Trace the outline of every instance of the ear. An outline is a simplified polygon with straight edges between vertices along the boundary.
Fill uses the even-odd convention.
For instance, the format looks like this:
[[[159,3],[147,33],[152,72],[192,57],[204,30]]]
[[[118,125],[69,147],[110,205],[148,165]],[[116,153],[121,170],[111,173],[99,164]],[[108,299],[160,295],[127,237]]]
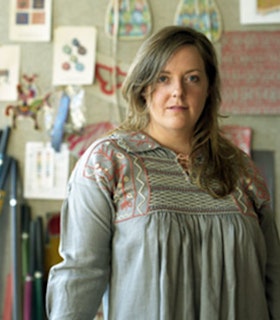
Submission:
[[[141,94],[143,98],[144,98],[146,102],[151,98],[151,95],[152,91],[151,86],[149,86],[145,88]]]
[[[146,99],[147,95],[147,88],[144,88],[141,94],[142,97]]]
[[[146,105],[148,99],[148,95],[147,88],[146,88],[142,91],[141,96],[142,98]]]

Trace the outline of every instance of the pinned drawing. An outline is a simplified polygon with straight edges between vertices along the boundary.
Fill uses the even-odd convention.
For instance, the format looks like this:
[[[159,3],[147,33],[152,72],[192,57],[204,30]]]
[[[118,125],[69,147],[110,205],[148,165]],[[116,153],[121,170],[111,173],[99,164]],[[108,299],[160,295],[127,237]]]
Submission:
[[[106,16],[105,29],[106,33],[110,36],[116,36],[120,39],[126,39],[124,40],[135,39],[142,39],[150,33],[152,24],[151,12],[148,4],[148,0],[110,0],[108,7]]]
[[[279,25],[280,19],[280,0],[240,0],[240,20],[241,24],[269,24],[278,23]]]
[[[78,71],[82,71],[85,69],[85,65],[81,62],[79,61],[79,57],[85,55],[87,51],[85,47],[81,44],[77,38],[73,38],[71,42],[71,44],[65,43],[62,49],[62,50],[65,55],[65,61],[63,61],[62,66],[61,64],[62,69],[67,70],[65,71],[72,69],[70,68],[74,68]],[[76,52],[74,51],[76,48]]]
[[[274,12],[280,10],[280,0],[269,0],[271,1],[263,0],[257,0],[257,11],[260,13],[265,15],[266,14]]]
[[[20,57],[20,47],[17,45],[4,45],[0,47],[0,101],[13,101],[17,99],[17,85],[19,81]]]
[[[35,83],[36,75],[29,77],[27,75],[23,75],[22,83],[18,84],[17,88],[18,94],[18,102],[14,105],[11,104],[6,107],[5,112],[6,116],[12,115],[12,127],[16,129],[16,121],[18,117],[23,117],[27,118],[27,117],[31,118],[34,122],[34,127],[37,131],[39,128],[38,119],[38,115],[39,111],[43,109],[45,106],[50,107],[49,99],[50,97],[50,92],[40,97],[38,89]]]
[[[51,37],[51,29],[52,7],[52,0],[10,0],[10,40],[23,42],[24,41],[34,42],[35,41],[50,41]]]
[[[178,4],[175,16],[175,25],[187,26],[191,27],[205,34],[211,41],[216,42],[220,39],[222,32],[222,22],[221,15],[215,0],[180,0],[179,4]]]
[[[94,75],[96,50],[97,32],[96,28],[92,27],[85,27],[68,26],[64,27],[59,27],[55,30],[54,37],[54,48],[53,71],[53,85],[89,85],[93,83]]]

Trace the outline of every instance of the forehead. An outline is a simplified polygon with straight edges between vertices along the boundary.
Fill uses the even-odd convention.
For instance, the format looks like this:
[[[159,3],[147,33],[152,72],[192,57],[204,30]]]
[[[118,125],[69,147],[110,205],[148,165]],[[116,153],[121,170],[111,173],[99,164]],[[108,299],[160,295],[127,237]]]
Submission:
[[[162,70],[164,70],[175,67],[181,68],[186,67],[190,67],[194,68],[203,69],[205,67],[203,58],[200,52],[196,46],[192,45],[184,45],[175,50],[172,55],[168,58],[166,62],[163,66]]]

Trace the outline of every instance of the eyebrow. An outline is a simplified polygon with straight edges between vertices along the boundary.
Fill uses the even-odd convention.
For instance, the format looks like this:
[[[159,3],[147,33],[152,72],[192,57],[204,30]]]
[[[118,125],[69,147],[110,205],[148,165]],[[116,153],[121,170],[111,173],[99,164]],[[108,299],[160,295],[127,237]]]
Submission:
[[[194,71],[198,72],[202,72],[204,71],[198,68],[194,68],[194,69],[187,70],[186,73],[187,73],[196,72]],[[165,73],[166,74],[170,74],[171,72],[167,70],[161,70],[160,73],[161,74]]]

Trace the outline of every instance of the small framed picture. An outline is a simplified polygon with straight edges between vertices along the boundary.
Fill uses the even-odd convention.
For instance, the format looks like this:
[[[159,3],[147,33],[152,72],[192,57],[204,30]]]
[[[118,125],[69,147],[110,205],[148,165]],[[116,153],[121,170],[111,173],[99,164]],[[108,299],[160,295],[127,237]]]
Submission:
[[[240,0],[240,20],[241,24],[271,24],[280,23],[280,0],[269,0],[271,1],[263,0]]]

